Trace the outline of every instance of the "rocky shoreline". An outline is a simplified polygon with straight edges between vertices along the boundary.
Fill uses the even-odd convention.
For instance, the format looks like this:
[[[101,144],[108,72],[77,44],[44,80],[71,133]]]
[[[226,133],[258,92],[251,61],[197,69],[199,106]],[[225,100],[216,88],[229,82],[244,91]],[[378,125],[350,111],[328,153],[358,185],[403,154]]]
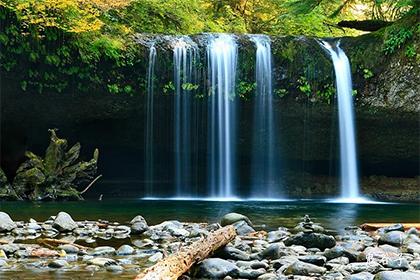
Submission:
[[[281,227],[267,232],[254,225],[246,216],[235,213],[226,214],[219,223],[185,223],[177,221],[168,221],[155,225],[148,225],[143,216],[136,216],[128,223],[111,222],[106,220],[90,221],[74,221],[68,213],[61,212],[42,223],[31,219],[27,222],[21,221],[13,221],[7,213],[0,212],[0,275],[18,275],[19,279],[44,273],[58,272],[90,279],[131,279],[142,270],[154,264],[163,258],[196,241],[222,226],[234,224],[238,235],[229,245],[217,251],[209,258],[192,268],[182,279],[256,279],[260,280],[291,279],[340,279],[365,280],[420,279],[420,233],[415,228],[405,229],[400,223],[380,229],[374,232],[367,232],[356,226],[350,226],[342,229],[340,233],[328,230],[315,223],[306,215],[295,228],[289,229]]]

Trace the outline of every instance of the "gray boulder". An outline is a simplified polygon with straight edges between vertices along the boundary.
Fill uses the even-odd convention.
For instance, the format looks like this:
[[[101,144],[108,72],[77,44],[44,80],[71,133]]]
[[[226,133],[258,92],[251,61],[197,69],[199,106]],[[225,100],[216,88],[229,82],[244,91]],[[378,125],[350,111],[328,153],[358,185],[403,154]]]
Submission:
[[[382,271],[375,275],[375,276],[374,280],[419,280],[420,278],[420,273],[414,272],[410,272],[390,271]]]
[[[74,220],[72,218],[68,213],[64,212],[59,212],[54,221],[52,226],[56,229],[61,232],[68,232],[72,231],[78,227]]]
[[[54,260],[49,263],[48,266],[48,267],[53,268],[60,268],[67,267],[68,265],[67,261],[59,259],[58,260]]]
[[[331,248],[335,246],[336,242],[333,236],[331,236],[319,233],[309,233],[301,232],[297,234],[288,238],[284,241],[284,244],[288,246],[295,245],[299,245],[303,246],[307,248],[317,248],[323,250],[327,248]]]
[[[368,272],[359,272],[361,273],[353,274],[350,276],[350,280],[373,280],[374,276],[374,275]]]
[[[229,213],[222,217],[221,221],[221,225],[224,226],[233,224],[239,221],[245,221],[248,225],[252,227],[253,225],[249,218],[241,214],[235,213]]]
[[[239,221],[233,224],[234,228],[235,227],[237,234],[241,236],[248,235],[250,233],[252,233],[256,231],[244,221]]]
[[[303,262],[313,264],[319,266],[323,266],[326,262],[326,257],[325,257],[321,255],[305,255],[307,256],[302,256],[298,257],[299,260]]]
[[[287,255],[285,251],[285,248],[282,243],[274,243],[272,244],[261,252],[256,255],[256,257],[260,260],[266,259],[273,260],[278,259],[282,257]]]
[[[385,266],[389,268],[403,270],[408,270],[409,268],[409,264],[407,260],[408,259],[402,258],[392,258],[387,261]]]
[[[130,221],[131,227],[131,232],[134,234],[141,234],[149,229],[148,225],[146,221],[142,216],[139,215],[135,217]]]
[[[304,276],[321,275],[325,273],[327,271],[326,268],[303,262],[299,261],[296,261],[287,268],[284,273],[286,275],[300,275]]]
[[[116,255],[121,256],[128,255],[132,255],[134,252],[135,251],[134,248],[128,245],[123,245],[119,247],[116,252]]]
[[[218,251],[216,254],[218,256],[225,259],[237,260],[244,261],[248,261],[250,260],[250,256],[246,253],[238,249],[231,246],[225,246],[225,247]]]
[[[11,231],[17,227],[17,226],[13,221],[8,214],[4,212],[0,212],[0,232],[6,232]]]
[[[204,260],[195,268],[193,273],[194,277],[208,279],[222,279],[227,276],[236,277],[239,275],[239,268],[235,264],[225,260],[218,258],[209,258]]]
[[[381,235],[378,241],[378,243],[383,244],[387,244],[396,246],[400,246],[403,244],[405,237],[406,239],[406,235],[404,232],[398,231],[389,231],[391,232],[387,232]]]

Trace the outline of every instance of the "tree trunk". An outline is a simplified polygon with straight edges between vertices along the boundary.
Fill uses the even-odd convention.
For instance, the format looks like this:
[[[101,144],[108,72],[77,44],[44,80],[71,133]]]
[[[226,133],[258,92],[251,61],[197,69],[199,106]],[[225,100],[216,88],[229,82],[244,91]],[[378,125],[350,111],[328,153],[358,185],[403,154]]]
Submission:
[[[224,246],[234,239],[236,236],[236,232],[234,227],[230,225],[211,233],[207,236],[182,249],[176,253],[160,261],[151,267],[147,269],[138,275],[134,280],[176,280],[186,272],[196,263],[200,262],[206,258],[219,248]]]
[[[379,229],[385,227],[393,225],[392,223],[365,223],[360,226],[363,230],[368,231],[374,231]],[[403,224],[405,230],[407,230],[413,227],[419,230],[420,230],[420,223],[402,223],[402,226]]]

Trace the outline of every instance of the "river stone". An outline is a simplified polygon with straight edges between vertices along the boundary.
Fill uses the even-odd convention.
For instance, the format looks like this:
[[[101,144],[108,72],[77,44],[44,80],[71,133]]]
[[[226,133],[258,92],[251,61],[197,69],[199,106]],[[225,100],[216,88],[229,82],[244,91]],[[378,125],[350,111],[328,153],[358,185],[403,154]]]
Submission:
[[[357,262],[346,265],[345,270],[349,271],[351,273],[368,272],[372,273],[376,273],[382,269],[384,268],[378,263],[374,261],[370,261],[372,262]]]
[[[368,272],[359,272],[361,273],[353,274],[351,275],[349,280],[373,280],[374,276],[374,275]]]
[[[58,249],[65,251],[68,254],[78,254],[80,251],[81,250],[77,247],[73,245],[69,244],[66,244],[58,246]]]
[[[267,273],[265,274],[264,274],[258,277],[257,280],[286,280],[289,279],[285,276],[281,276],[273,273]]]
[[[297,234],[288,238],[284,241],[284,244],[288,246],[295,245],[301,245],[307,248],[318,248],[322,250],[326,249],[327,248],[331,248],[335,246],[336,242],[333,236],[331,236],[319,233],[309,233],[301,232]]]
[[[389,268],[396,269],[404,270],[408,270],[409,268],[409,264],[407,260],[408,259],[402,258],[390,258],[392,259],[388,259],[385,266]]]
[[[252,261],[237,261],[236,264],[239,267],[245,269],[249,268],[256,269],[262,268],[267,269],[269,268],[269,265],[265,262],[261,261],[257,261],[256,260]]]
[[[54,218],[53,227],[61,232],[67,232],[72,231],[78,227],[74,220],[72,218],[68,213],[64,212],[59,212],[55,219]]]
[[[255,279],[262,275],[266,273],[266,270],[262,268],[258,269],[246,269],[242,270],[242,268],[239,272],[239,276],[240,278],[251,279]]]
[[[58,259],[58,260],[51,261],[48,265],[48,267],[53,268],[61,268],[65,267],[69,265],[67,262],[68,261]]]
[[[114,254],[116,250],[112,247],[108,246],[101,246],[93,249],[90,253],[90,255],[95,256],[107,255]]]
[[[118,264],[115,260],[108,258],[107,258],[98,257],[94,258],[87,260],[88,264],[93,265],[99,266],[102,267],[113,265],[118,265]]]
[[[414,272],[410,272],[390,271],[382,271],[375,275],[375,276],[374,280],[419,280],[420,278],[420,273]]]
[[[110,272],[116,273],[121,272],[123,271],[123,267],[119,265],[108,265],[110,266],[106,266],[106,270]]]
[[[20,246],[16,244],[10,243],[12,244],[8,244],[0,245],[0,250],[2,250],[7,254],[9,255],[14,253],[20,249]]]
[[[404,232],[398,231],[390,231],[380,236],[378,243],[383,244],[387,244],[391,245],[400,246],[402,245],[405,238],[406,238],[406,234]]]
[[[204,260],[196,267],[194,271],[193,276],[198,278],[213,279],[222,279],[227,276],[236,277],[239,275],[239,268],[235,264],[225,260],[218,258],[209,258]]]
[[[239,236],[244,236],[254,232],[256,231],[250,226],[249,225],[246,221],[239,221],[233,224],[234,228],[235,226],[236,231]]]
[[[0,232],[6,232],[11,231],[17,227],[16,223],[14,222],[13,221],[8,214],[4,212],[0,212]]]
[[[415,253],[420,254],[420,244],[415,243],[411,243],[409,244],[408,244],[407,248],[407,252],[411,253]]]
[[[244,261],[248,261],[250,260],[250,256],[246,253],[234,247],[230,246],[226,246],[216,252],[216,256],[226,259],[237,260]]]
[[[135,217],[130,221],[131,227],[131,232],[134,234],[140,234],[148,230],[148,226],[146,220],[141,216],[139,215]]]
[[[399,231],[404,232],[404,226],[401,224],[396,224],[392,225],[385,227],[379,229],[378,232],[381,233],[385,233],[393,231]]]
[[[134,248],[128,245],[123,245],[119,247],[116,252],[116,255],[121,256],[128,255],[132,255],[134,252],[135,251]]]
[[[323,274],[327,271],[326,268],[317,266],[312,264],[299,261],[297,261],[293,263],[285,270],[284,274],[287,275],[299,275],[306,276],[319,275]]]
[[[6,260],[2,259],[0,259],[0,267],[3,267],[7,265],[7,264]]]
[[[286,256],[285,248],[283,244],[281,243],[274,243],[272,244],[261,252],[256,255],[259,260],[268,259],[273,260],[278,259],[281,257]]]
[[[245,221],[248,225],[252,227],[253,225],[248,217],[245,216],[241,214],[235,213],[229,213],[222,217],[221,222],[221,226],[225,226],[233,224],[239,221]]]
[[[319,255],[305,255],[307,256],[302,256],[298,257],[298,261],[299,259],[300,261],[312,264],[319,266],[323,266],[326,262],[326,257]]]
[[[289,232],[282,230],[278,230],[276,231],[272,231],[268,232],[267,236],[267,240],[269,243],[273,243],[276,242],[281,241],[286,238],[289,234]]]

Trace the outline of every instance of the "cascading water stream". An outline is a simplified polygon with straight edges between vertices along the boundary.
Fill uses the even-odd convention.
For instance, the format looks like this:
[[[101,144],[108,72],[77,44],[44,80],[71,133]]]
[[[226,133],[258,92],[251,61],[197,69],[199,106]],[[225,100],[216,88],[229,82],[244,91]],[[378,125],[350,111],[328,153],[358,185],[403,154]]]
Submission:
[[[269,37],[265,35],[250,35],[251,40],[253,41],[256,47],[256,62],[255,66],[256,88],[256,95],[254,103],[254,113],[252,161],[252,168],[251,172],[252,176],[252,181],[251,196],[254,198],[260,198],[269,199],[279,197],[280,192],[275,177],[277,173],[277,166],[276,158],[274,154],[275,136],[275,128],[273,114],[272,73],[272,65],[271,42]]]
[[[336,87],[338,99],[339,130],[340,146],[340,165],[341,187],[341,199],[344,201],[353,201],[360,200],[358,171],[357,166],[357,156],[354,117],[354,111],[352,91],[351,69],[349,61],[343,50],[340,47],[338,42],[336,49],[327,42],[323,41],[320,43],[330,54],[333,62],[336,79]]]
[[[209,155],[209,170],[208,172],[211,196],[227,199],[234,196],[235,178],[234,148],[235,136],[235,108],[234,104],[236,79],[237,53],[237,45],[235,39],[232,35],[223,34],[209,37],[209,43],[207,47],[208,71],[210,87],[209,114],[209,137],[208,141]]]
[[[192,144],[191,138],[192,124],[191,118],[192,96],[192,89],[196,82],[197,76],[196,68],[194,64],[198,56],[198,48],[192,41],[185,38],[180,38],[174,43],[173,50],[174,72],[175,102],[174,103],[174,133],[175,169],[176,196],[181,197],[192,196],[191,184]]]
[[[145,168],[146,192],[146,196],[153,196],[154,164],[154,75],[156,59],[157,52],[155,46],[152,44],[149,49],[149,61],[147,73],[147,101],[146,130],[145,153],[145,162],[146,166]]]

